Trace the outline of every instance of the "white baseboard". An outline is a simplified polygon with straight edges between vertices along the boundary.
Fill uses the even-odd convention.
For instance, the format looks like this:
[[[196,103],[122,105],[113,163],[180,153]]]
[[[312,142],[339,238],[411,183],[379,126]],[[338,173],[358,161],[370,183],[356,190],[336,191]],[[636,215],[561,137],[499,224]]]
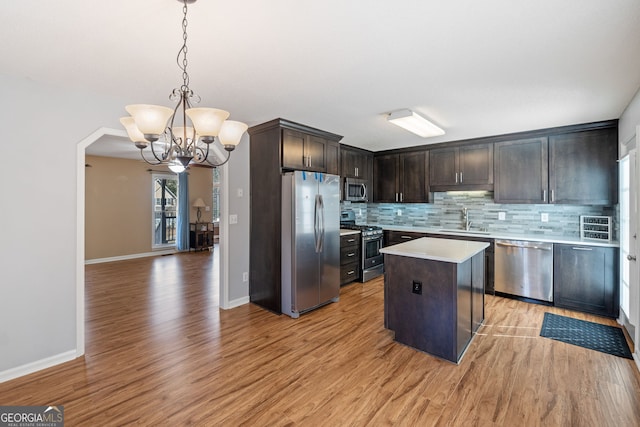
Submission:
[[[77,355],[76,350],[72,350],[43,359],[10,369],[0,372],[0,383],[4,382],[48,368],[75,359]]]
[[[251,297],[247,296],[246,297],[242,297],[234,300],[229,301],[228,305],[226,306],[221,306],[221,308],[226,309],[231,309],[242,305],[247,304],[250,302],[250,298]]]
[[[174,254],[180,252],[175,249],[169,249],[167,250],[162,250],[144,253],[132,254],[120,256],[93,259],[85,260],[85,265],[119,261],[147,257]]]

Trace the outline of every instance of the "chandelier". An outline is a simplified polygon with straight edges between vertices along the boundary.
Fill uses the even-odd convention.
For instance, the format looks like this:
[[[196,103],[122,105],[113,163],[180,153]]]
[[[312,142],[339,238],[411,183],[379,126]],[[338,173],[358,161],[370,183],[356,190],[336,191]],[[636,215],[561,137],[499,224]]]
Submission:
[[[174,173],[181,173],[190,163],[205,164],[215,167],[221,166],[227,162],[248,126],[244,123],[227,119],[231,113],[223,110],[212,108],[193,108],[191,104],[198,104],[202,99],[189,88],[189,76],[187,70],[187,4],[197,0],[177,0],[183,3],[183,17],[182,22],[183,42],[176,59],[178,66],[182,71],[183,84],[178,88],[173,89],[169,97],[171,101],[176,102],[175,108],[145,104],[126,105],[125,109],[131,116],[121,118],[120,121],[125,128],[129,137],[140,150],[143,160],[152,165],[166,164]],[[227,152],[226,158],[220,163],[213,163],[209,158],[210,146],[217,138]],[[152,157],[145,156],[145,150],[149,146]]]

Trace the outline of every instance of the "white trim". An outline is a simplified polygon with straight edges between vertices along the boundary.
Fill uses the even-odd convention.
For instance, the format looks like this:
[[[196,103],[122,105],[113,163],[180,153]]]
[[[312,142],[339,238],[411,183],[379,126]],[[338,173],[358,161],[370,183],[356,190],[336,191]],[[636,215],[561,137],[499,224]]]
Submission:
[[[52,356],[13,368],[0,372],[0,383],[7,381],[26,375],[63,363],[76,359],[76,350],[69,350],[69,351]]]
[[[242,305],[248,304],[250,302],[250,298],[249,296],[245,296],[234,300],[229,301],[227,305],[224,309],[230,309],[238,307]]]
[[[92,259],[84,261],[84,265],[88,265],[118,261],[134,259],[154,256],[169,255],[174,254],[180,252],[174,248],[174,249],[141,253],[110,257]]]
[[[76,187],[76,199],[77,203],[76,212],[76,347],[75,356],[80,358],[85,352],[85,288],[84,273],[85,251],[85,155],[87,147],[105,135],[127,137],[127,133],[123,130],[101,127],[85,138],[78,143],[76,152],[77,162]]]

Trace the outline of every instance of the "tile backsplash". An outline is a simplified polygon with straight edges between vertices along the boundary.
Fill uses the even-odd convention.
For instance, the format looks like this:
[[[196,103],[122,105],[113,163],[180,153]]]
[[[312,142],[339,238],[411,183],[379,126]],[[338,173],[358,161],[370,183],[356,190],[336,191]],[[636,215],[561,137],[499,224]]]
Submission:
[[[492,192],[473,191],[471,192],[441,192],[433,193],[433,203],[425,204],[363,203],[343,203],[341,207],[345,209],[352,209],[356,214],[357,223],[455,229],[465,228],[461,208],[467,208],[471,229],[484,231],[560,237],[579,237],[580,215],[600,215],[613,217],[614,239],[617,240],[618,216],[618,207],[544,204],[494,204]],[[548,214],[548,222],[541,222],[542,214]],[[505,219],[499,221],[499,215],[503,211]]]

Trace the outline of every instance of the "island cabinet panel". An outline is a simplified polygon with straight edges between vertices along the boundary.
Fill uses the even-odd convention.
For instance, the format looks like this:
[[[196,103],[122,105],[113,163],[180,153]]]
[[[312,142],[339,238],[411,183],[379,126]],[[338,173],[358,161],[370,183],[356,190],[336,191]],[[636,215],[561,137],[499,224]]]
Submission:
[[[619,315],[618,248],[555,244],[554,249],[554,306],[615,318]]]
[[[395,332],[396,341],[441,358],[457,363],[472,339],[474,333],[483,321],[484,307],[483,291],[473,292],[484,288],[483,277],[484,254],[481,252],[461,263],[453,263],[385,254],[385,327]],[[416,292],[416,283],[422,288]]]

